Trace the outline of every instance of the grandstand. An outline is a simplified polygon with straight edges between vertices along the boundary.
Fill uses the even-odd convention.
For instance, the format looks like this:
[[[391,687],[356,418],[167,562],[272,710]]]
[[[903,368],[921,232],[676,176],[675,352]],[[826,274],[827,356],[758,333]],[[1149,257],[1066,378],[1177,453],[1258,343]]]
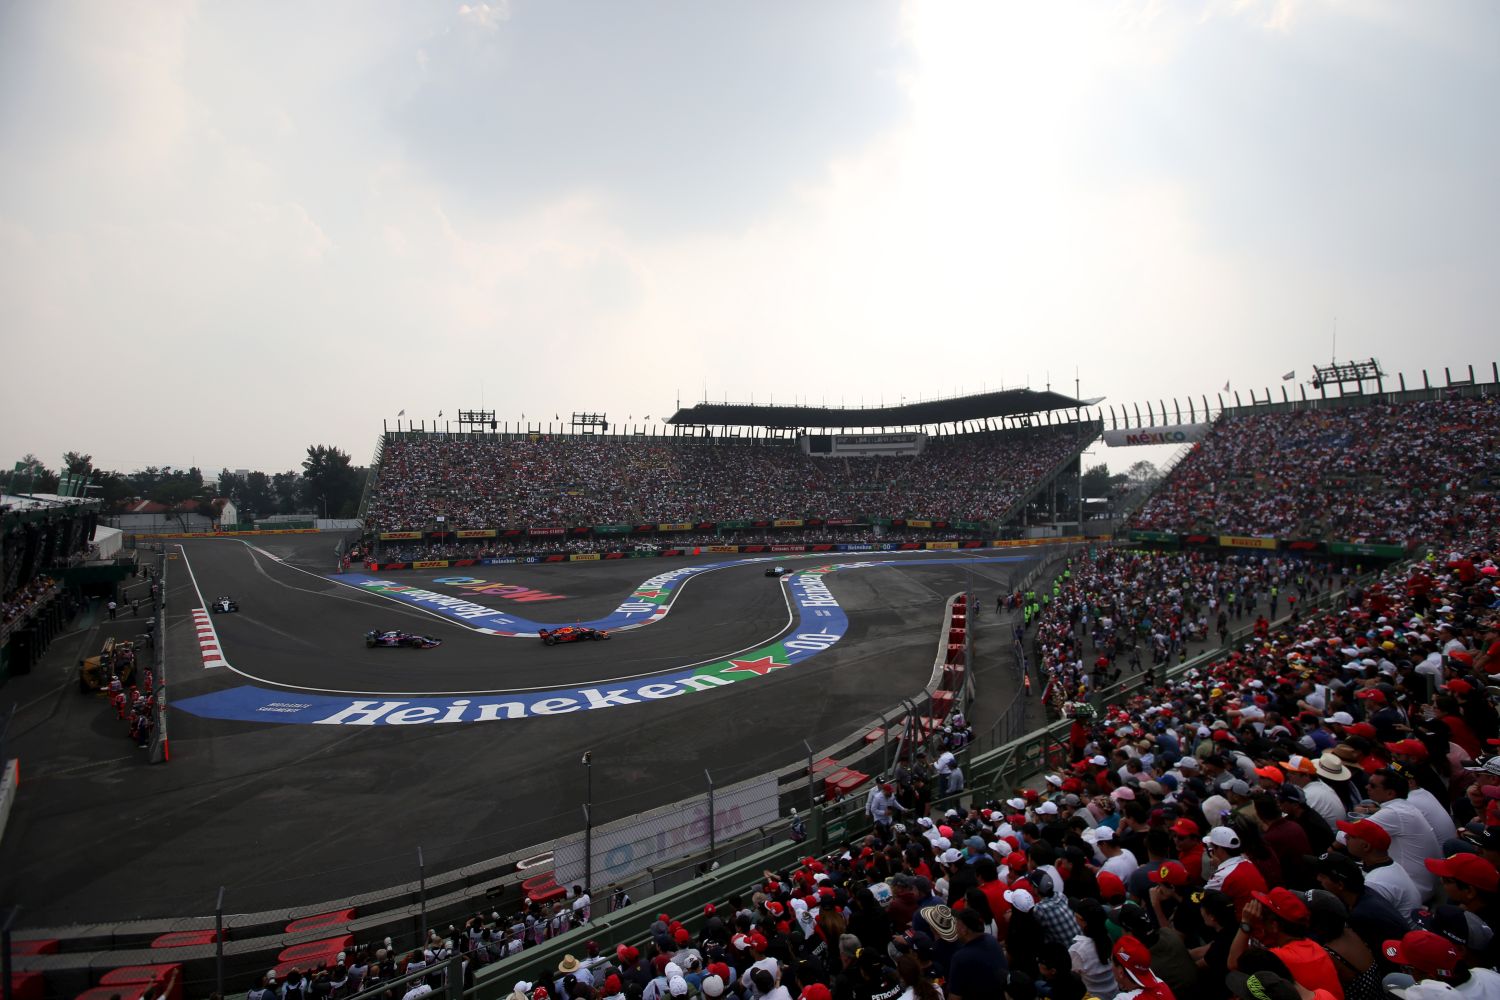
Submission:
[[[1398,400],[1375,396],[1359,407],[1227,410],[1129,523],[1136,531],[1383,545],[1404,549],[1422,540],[1450,544],[1487,527],[1500,509],[1500,396],[1483,395],[1445,399]]]
[[[668,417],[671,435],[410,431],[387,432],[365,512],[366,527],[385,532],[422,532],[430,538],[459,530],[534,531],[545,534],[651,535],[676,525],[696,531],[926,528],[1001,537],[1036,523],[1077,522],[1079,455],[1099,434],[1099,422],[1080,417],[1082,402],[1056,394],[1015,390],[867,410],[701,404]]]

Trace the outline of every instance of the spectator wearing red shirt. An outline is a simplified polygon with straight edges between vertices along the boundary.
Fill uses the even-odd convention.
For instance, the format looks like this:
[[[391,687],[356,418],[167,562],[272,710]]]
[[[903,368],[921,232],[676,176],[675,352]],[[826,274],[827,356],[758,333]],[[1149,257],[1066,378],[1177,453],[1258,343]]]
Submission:
[[[1325,990],[1337,1000],[1344,1000],[1344,990],[1333,962],[1323,947],[1308,936],[1311,913],[1303,896],[1279,886],[1268,892],[1256,891],[1241,915],[1241,927],[1231,948],[1229,965],[1232,970],[1238,969],[1240,960],[1254,941],[1274,954],[1285,964],[1296,982],[1311,990]]]

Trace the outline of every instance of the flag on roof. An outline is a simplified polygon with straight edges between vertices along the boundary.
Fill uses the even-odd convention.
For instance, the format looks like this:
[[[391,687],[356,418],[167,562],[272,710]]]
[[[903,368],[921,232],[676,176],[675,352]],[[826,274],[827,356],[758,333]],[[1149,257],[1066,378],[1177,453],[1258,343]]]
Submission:
[[[1295,370],[1286,373],[1282,376],[1282,380],[1285,381],[1291,380],[1295,378]]]

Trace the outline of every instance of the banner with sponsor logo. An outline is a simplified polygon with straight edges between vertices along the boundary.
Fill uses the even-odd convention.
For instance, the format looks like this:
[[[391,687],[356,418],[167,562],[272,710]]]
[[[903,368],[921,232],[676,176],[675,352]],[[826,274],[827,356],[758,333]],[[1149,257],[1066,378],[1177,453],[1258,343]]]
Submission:
[[[496,529],[460,529],[455,532],[456,536],[461,539],[486,538],[492,538],[496,537]]]
[[[908,519],[905,523],[907,527],[914,528],[932,528],[934,523],[930,520],[920,519]]]
[[[806,551],[806,546],[802,544],[771,544],[768,549],[773,553],[798,553]]]
[[[574,553],[569,556],[570,561],[596,561],[600,560],[600,554],[596,553]]]
[[[936,550],[957,549],[959,544],[955,541],[935,541],[923,543],[926,549],[931,550]]]
[[[783,518],[773,520],[773,526],[779,528],[784,528],[799,527],[803,526],[803,520],[798,518]]]
[[[829,526],[848,526],[855,524],[855,518],[841,517],[834,518],[832,517],[825,520],[825,524]]]
[[[713,545],[706,547],[706,551],[713,553],[739,553],[740,547],[736,545]]]
[[[378,534],[379,540],[420,540],[422,536],[421,531],[387,531]]]
[[[559,536],[564,535],[565,529],[561,527],[529,527],[527,530],[528,534],[535,537],[540,536]]]
[[[1177,534],[1168,532],[1132,530],[1129,535],[1130,540],[1134,542],[1176,543],[1179,539]]]
[[[631,524],[617,523],[612,524],[597,524],[592,527],[595,534],[627,534],[631,532],[632,528]]]
[[[1197,423],[1119,430],[1104,430],[1103,437],[1107,446],[1114,447],[1189,443],[1202,440],[1212,427],[1212,423]]]
[[[1218,539],[1220,546],[1226,547],[1247,548],[1274,550],[1278,548],[1278,541],[1275,537],[1221,535]]]
[[[655,526],[659,532],[683,532],[692,530],[694,525],[690,522],[680,522],[678,523],[659,523]]]
[[[446,568],[449,564],[448,560],[425,560],[423,561],[415,561],[410,564],[415,569]]]

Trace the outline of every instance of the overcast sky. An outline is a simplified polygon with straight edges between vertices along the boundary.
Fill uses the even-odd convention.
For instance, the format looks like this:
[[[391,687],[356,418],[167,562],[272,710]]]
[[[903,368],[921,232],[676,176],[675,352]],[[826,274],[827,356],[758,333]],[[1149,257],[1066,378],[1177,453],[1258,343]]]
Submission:
[[[331,443],[368,462],[384,418],[486,406],[510,421],[588,410],[658,422],[680,398],[858,404],[1048,382],[1120,403],[1268,384],[1330,358],[1336,316],[1339,357],[1379,357],[1390,372],[1485,363],[1500,357],[1500,110],[1500,3],[1297,0],[1085,3],[675,2],[81,2],[0,0],[0,462],[34,451],[53,467],[72,448],[121,471],[158,464],[293,469],[310,443]],[[1122,468],[1130,454],[1095,452]]]

